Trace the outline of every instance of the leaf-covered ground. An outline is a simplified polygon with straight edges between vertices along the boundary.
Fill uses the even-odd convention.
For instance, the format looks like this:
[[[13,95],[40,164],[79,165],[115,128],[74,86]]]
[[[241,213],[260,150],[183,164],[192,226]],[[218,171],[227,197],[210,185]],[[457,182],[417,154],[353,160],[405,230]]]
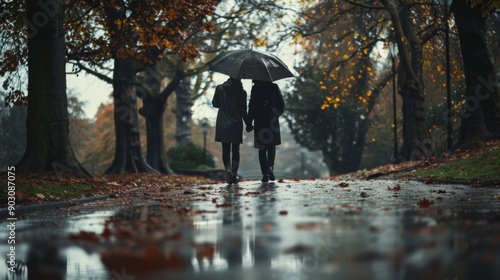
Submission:
[[[214,183],[214,181],[206,178],[192,176],[153,174],[147,173],[112,175],[95,175],[90,178],[81,178],[66,174],[50,172],[43,173],[16,174],[13,182],[16,188],[16,205],[59,201],[104,195],[118,196],[126,192],[141,189],[147,189],[152,192],[167,192],[171,190],[204,184]],[[0,182],[0,189],[1,207],[5,206],[7,194],[7,180]]]
[[[470,150],[457,150],[452,153],[436,154],[419,161],[385,165],[369,170],[364,170],[353,173],[336,176],[332,179],[359,179],[382,178],[399,178],[418,179],[430,183],[464,183],[476,186],[500,187],[500,140],[493,140],[487,142],[484,147]]]

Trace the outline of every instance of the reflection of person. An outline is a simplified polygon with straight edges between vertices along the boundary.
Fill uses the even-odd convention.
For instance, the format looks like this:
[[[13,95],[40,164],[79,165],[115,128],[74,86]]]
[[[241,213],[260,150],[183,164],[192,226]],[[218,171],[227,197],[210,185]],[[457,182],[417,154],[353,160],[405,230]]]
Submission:
[[[248,133],[254,129],[254,147],[258,149],[260,166],[263,176],[261,182],[275,181],[274,170],[274,163],[276,151],[276,145],[281,144],[280,130],[278,117],[283,113],[285,105],[279,88],[275,83],[254,80],[254,84],[252,88],[247,120],[247,129]],[[255,121],[253,127],[251,121]]]
[[[254,264],[254,271],[258,271],[254,279],[271,279],[267,273],[271,271],[273,262],[280,253],[279,250],[282,240],[280,224],[277,217],[276,203],[269,203],[269,200],[277,198],[275,188],[270,188],[263,184],[259,189],[260,195],[256,198],[255,215],[253,230],[249,233],[251,234],[249,244]],[[262,277],[259,277],[259,273],[263,273]]]
[[[215,141],[222,142],[222,158],[225,169],[227,173],[227,184],[238,183],[238,178],[237,173],[240,159],[239,146],[242,142],[243,118],[246,116],[247,108],[246,102],[247,94],[243,88],[240,79],[229,78],[226,82],[217,86],[215,92],[212,103],[215,108],[219,108],[216,123]]]
[[[222,204],[230,204],[233,206],[223,209],[222,224],[217,227],[217,245],[216,247],[219,251],[220,256],[227,261],[229,271],[237,270],[241,269],[243,262],[243,256],[247,247],[243,242],[243,232],[244,234],[242,216],[240,212],[241,208],[240,209],[241,204],[240,199],[241,195],[238,191],[238,188],[227,188],[227,194],[222,201]]]

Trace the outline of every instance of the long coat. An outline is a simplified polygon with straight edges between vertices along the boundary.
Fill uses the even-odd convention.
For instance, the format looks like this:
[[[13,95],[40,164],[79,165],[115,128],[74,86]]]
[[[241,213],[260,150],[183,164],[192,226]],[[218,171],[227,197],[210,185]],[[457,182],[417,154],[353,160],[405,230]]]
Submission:
[[[254,120],[254,147],[260,150],[269,146],[277,145],[281,144],[281,138],[279,122],[279,116],[284,112],[285,104],[279,88],[276,84],[269,82],[256,81],[252,88],[247,119],[247,123],[251,124]]]
[[[215,141],[226,143],[242,143],[243,119],[246,115],[247,111],[246,98],[247,100],[247,93],[243,88],[240,80],[230,78],[221,85],[217,85],[212,102],[212,104],[215,108],[219,108],[217,116],[216,125]]]

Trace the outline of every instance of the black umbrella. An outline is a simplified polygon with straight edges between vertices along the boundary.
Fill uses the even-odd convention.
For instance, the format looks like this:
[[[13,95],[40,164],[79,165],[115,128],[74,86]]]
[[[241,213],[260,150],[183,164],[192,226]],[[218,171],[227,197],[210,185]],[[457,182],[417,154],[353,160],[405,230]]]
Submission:
[[[240,50],[224,51],[215,57],[214,59],[207,63],[210,67],[209,70],[225,74],[231,77],[241,79],[249,79],[272,82],[283,78],[294,77],[294,74],[291,72],[283,61],[273,54],[261,52],[250,49],[246,49],[244,50]]]

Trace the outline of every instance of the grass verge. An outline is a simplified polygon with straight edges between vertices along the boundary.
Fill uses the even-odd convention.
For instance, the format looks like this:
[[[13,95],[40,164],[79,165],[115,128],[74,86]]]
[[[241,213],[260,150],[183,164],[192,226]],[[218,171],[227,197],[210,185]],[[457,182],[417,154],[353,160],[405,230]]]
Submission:
[[[493,181],[500,180],[500,150],[492,150],[483,152],[465,159],[453,162],[430,169],[417,170],[411,174],[413,176],[423,178],[434,178],[440,180],[452,179],[459,180],[489,180]]]

